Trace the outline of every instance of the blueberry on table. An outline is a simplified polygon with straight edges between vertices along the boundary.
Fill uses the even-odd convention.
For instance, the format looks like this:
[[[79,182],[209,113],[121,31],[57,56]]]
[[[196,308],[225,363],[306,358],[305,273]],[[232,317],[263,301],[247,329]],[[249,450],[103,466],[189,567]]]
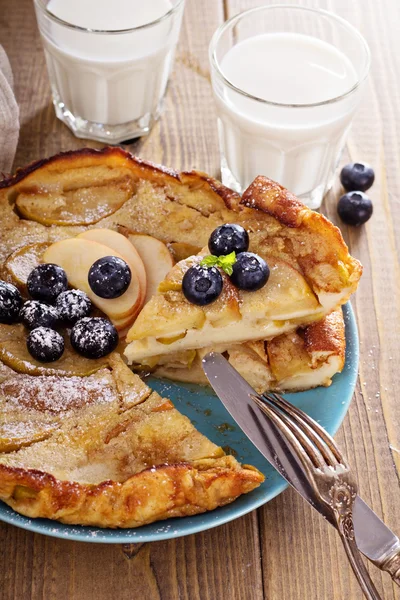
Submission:
[[[64,291],[59,295],[56,301],[56,306],[60,320],[69,324],[73,324],[84,317],[88,317],[92,308],[92,304],[86,293],[77,289]]]
[[[104,357],[113,351],[117,347],[119,340],[118,332],[112,323],[106,319],[99,317],[92,318],[86,317],[80,320],[72,327],[70,340],[72,347],[80,354],[87,358],[94,359]]]
[[[118,257],[112,256],[107,256],[97,260],[91,267],[89,271],[88,280],[91,289],[99,297],[107,299],[113,299],[121,296],[128,289],[132,276],[130,268],[125,261]]]
[[[46,327],[37,327],[30,332],[27,338],[27,348],[32,357],[41,362],[53,362],[61,358],[64,351],[64,340],[62,336],[53,329]]]
[[[37,300],[28,300],[23,306],[20,312],[20,318],[25,327],[32,330],[38,327],[45,327],[55,329],[59,323],[59,315],[56,309],[50,305]]]
[[[371,166],[365,163],[357,163],[346,164],[341,171],[340,176],[340,180],[346,191],[361,191],[365,192],[367,190],[373,185],[375,177],[374,171]]]
[[[215,229],[210,236],[208,245],[211,254],[216,256],[227,255],[233,252],[240,253],[248,250],[249,244],[249,237],[247,231],[242,226],[235,224],[225,224]]]
[[[53,303],[61,292],[65,291],[68,287],[68,282],[66,273],[60,266],[50,263],[39,264],[35,269],[30,272],[27,282],[27,288],[30,295],[33,299],[40,300],[50,303]]]
[[[22,304],[22,298],[18,289],[13,285],[4,281],[0,281],[0,323],[7,324],[11,324],[17,322],[19,318],[19,315]]]
[[[184,275],[182,282],[182,291],[187,300],[193,304],[201,306],[209,304],[216,300],[222,292],[223,280],[220,272],[214,267],[209,268],[200,265],[196,265],[189,268]]]
[[[242,290],[255,291],[264,286],[268,280],[270,273],[269,268],[265,260],[256,254],[249,252],[243,252],[237,255],[235,264],[233,266],[233,271],[230,279],[235,286]]]
[[[354,226],[359,226],[369,220],[373,212],[373,206],[371,201],[367,195],[360,191],[353,191],[345,194],[339,200],[337,209],[339,216],[344,223]]]

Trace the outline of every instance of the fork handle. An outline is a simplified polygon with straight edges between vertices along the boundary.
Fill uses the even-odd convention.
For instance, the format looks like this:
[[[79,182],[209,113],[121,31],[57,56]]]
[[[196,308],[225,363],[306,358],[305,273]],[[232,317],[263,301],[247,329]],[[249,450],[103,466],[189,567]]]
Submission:
[[[346,526],[346,521],[338,518],[338,530],[348,558],[360,586],[367,600],[382,600],[365,566],[355,541],[352,523],[350,527]]]

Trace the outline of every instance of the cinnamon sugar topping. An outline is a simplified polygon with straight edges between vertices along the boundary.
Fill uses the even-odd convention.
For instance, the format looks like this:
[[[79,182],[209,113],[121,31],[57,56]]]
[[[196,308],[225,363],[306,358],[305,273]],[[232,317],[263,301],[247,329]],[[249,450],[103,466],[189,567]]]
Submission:
[[[100,376],[96,374],[85,378],[75,377],[40,376],[20,375],[16,378],[9,379],[0,385],[0,394],[6,396],[8,406],[22,407],[55,413],[60,413],[73,409],[77,409],[89,404],[111,402],[116,399],[116,391],[110,375],[105,373]]]

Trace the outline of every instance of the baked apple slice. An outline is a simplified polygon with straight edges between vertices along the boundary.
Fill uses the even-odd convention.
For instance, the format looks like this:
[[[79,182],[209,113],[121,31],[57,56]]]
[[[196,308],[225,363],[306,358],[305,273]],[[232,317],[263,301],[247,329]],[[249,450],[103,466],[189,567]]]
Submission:
[[[147,276],[147,291],[145,299],[146,304],[150,298],[157,293],[159,284],[165,277],[174,265],[174,261],[170,252],[165,244],[156,238],[148,235],[136,234],[128,234],[129,242],[135,247],[142,260],[146,270]]]
[[[143,301],[146,294],[147,286],[147,278],[145,266],[140,255],[132,242],[123,235],[111,229],[99,228],[85,231],[77,236],[77,238],[81,238],[96,242],[104,245],[115,251],[119,252],[126,262],[134,267],[140,283],[140,288],[143,293]]]
[[[4,264],[2,272],[2,277],[16,286],[23,294],[27,294],[26,282],[31,271],[41,263],[44,251],[51,245],[47,242],[41,242],[39,243],[30,244],[16,250],[11,254],[9,255]]]
[[[43,256],[44,262],[57,264],[65,270],[70,285],[85,292],[97,308],[101,310],[112,320],[120,320],[126,317],[136,315],[140,310],[143,293],[140,287],[140,282],[134,266],[129,262],[118,252],[100,243],[80,238],[70,238],[53,244],[46,250]],[[96,261],[111,255],[126,261],[131,270],[132,277],[128,289],[120,297],[112,299],[104,299],[94,293],[88,283],[88,274],[91,267]]]
[[[28,187],[25,191],[22,187],[15,203],[18,213],[25,218],[46,225],[88,225],[93,224],[114,213],[132,196],[134,186],[133,181],[126,179],[116,182],[107,182],[101,185],[94,185],[69,189],[66,184],[63,190],[61,185],[56,190],[51,189],[45,193],[33,193]]]

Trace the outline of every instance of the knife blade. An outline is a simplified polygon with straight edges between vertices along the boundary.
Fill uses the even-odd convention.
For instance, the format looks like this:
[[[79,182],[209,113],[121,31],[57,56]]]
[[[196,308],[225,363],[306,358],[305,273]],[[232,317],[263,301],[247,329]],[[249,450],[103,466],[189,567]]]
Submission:
[[[203,369],[213,389],[235,421],[260,452],[285,479],[291,485],[315,508],[314,495],[311,488],[301,469],[297,469],[297,458],[291,451],[283,436],[272,422],[258,409],[250,395],[258,395],[255,391],[227,360],[219,353],[211,352],[204,357],[202,361]],[[381,520],[375,513],[358,495],[353,506],[353,520],[356,542],[359,549],[365,556],[376,564],[382,564],[400,545],[399,539]]]
[[[360,496],[357,496],[353,508],[353,523],[356,541],[358,547],[361,552],[374,563],[380,565],[386,562],[387,558],[400,549],[400,540],[385,524],[368,505],[364,502]]]

